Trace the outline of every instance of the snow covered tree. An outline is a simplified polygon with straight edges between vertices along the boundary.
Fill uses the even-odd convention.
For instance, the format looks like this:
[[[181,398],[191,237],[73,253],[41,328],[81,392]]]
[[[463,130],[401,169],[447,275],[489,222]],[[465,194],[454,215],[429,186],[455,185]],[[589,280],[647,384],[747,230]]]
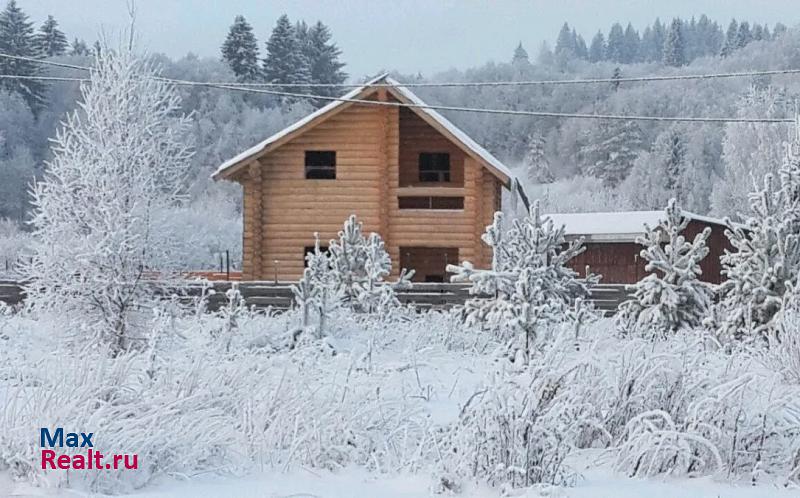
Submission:
[[[237,15],[221,48],[223,59],[240,81],[249,82],[258,80],[261,74],[257,41],[252,28],[243,15]]]
[[[659,337],[685,327],[698,327],[711,308],[713,292],[708,284],[697,279],[701,272],[699,263],[709,252],[706,242],[712,231],[707,226],[702,233],[697,234],[692,242],[687,241],[682,233],[689,224],[689,219],[683,216],[682,211],[676,200],[671,198],[665,212],[665,216],[656,227],[645,226],[646,235],[638,238],[636,242],[646,247],[639,254],[647,262],[645,269],[652,274],[630,287],[634,292],[632,299],[623,303],[616,318],[618,327],[624,332]]]
[[[0,53],[21,57],[32,58],[39,56],[32,22],[28,22],[28,17],[17,5],[16,0],[9,0],[6,7],[0,14]],[[0,84],[9,91],[19,93],[34,113],[38,113],[43,107],[45,103],[45,86],[41,81],[22,79],[1,79]],[[38,66],[35,62],[17,59],[0,58],[0,74],[8,74],[26,76],[35,76],[39,74]]]
[[[306,83],[311,81],[311,70],[309,62],[298,39],[295,28],[291,23],[288,16],[284,14],[278,20],[269,39],[266,43],[267,53],[263,61],[263,72],[265,80],[272,83],[292,83],[297,82]]]
[[[521,41],[515,49],[512,59],[512,65],[525,65],[529,64],[529,57],[527,52],[523,47]]]
[[[488,226],[481,239],[493,249],[492,267],[488,270],[475,269],[471,262],[465,261],[460,266],[448,265],[448,271],[454,274],[451,280],[471,282],[471,297],[465,305],[467,324],[484,323],[491,329],[502,333],[509,329],[513,335],[509,347],[509,357],[516,363],[526,364],[530,357],[538,334],[551,324],[562,321],[575,299],[588,296],[588,284],[598,281],[593,275],[583,281],[578,279],[578,274],[565,264],[584,250],[582,239],[567,242],[564,226],[556,227],[552,220],[541,215],[539,201],[535,201],[527,216],[513,220],[508,230],[503,226],[504,215],[496,211],[492,225]]]
[[[297,31],[302,50],[309,64],[311,82],[319,84],[330,84],[335,85],[343,83],[347,78],[347,74],[342,70],[345,64],[338,59],[342,52],[331,40],[332,36],[328,27],[319,21],[309,28]],[[314,93],[327,96],[336,96],[341,92],[335,87],[319,87],[314,89]]]
[[[558,34],[555,46],[554,52],[556,56],[564,54],[568,58],[574,57],[576,52],[576,41],[574,36],[574,32],[570,29],[569,24],[565,22]]]
[[[739,28],[738,22],[734,19],[732,19],[726,32],[725,40],[722,46],[720,54],[723,57],[727,57],[738,48],[737,44],[737,40]]]
[[[726,123],[724,130],[724,136],[722,142],[722,165],[721,178],[714,183],[711,195],[711,206],[714,213],[722,217],[750,216],[754,214],[750,208],[749,198],[754,186],[759,184],[766,174],[777,175],[783,159],[783,150],[781,146],[789,135],[789,126],[783,124],[737,123]],[[743,118],[767,117],[772,118],[788,118],[789,99],[784,91],[771,87],[760,89],[753,87],[740,101],[738,105],[737,116]]]
[[[166,269],[153,267],[151,262],[162,260],[171,247],[170,234],[153,229],[152,218],[155,212],[177,202],[191,155],[183,141],[189,122],[177,116],[181,109],[179,96],[173,86],[154,77],[159,74],[153,67],[124,49],[102,51],[90,76],[90,82],[82,85],[79,109],[68,116],[53,142],[53,159],[49,162],[43,179],[33,187],[33,234],[37,241],[30,264],[26,266],[28,303],[35,308],[55,311],[86,340],[106,345],[113,355],[127,349],[135,337],[136,317],[142,305],[153,300],[153,288],[145,285],[148,272],[157,271],[161,277]]]
[[[62,31],[58,29],[58,23],[51,14],[42,25],[35,37],[35,42],[38,52],[41,56],[50,57],[64,55],[68,46],[67,38]]]
[[[767,336],[775,325],[774,320],[781,308],[784,296],[789,288],[796,287],[800,268],[800,122],[796,122],[795,138],[793,143],[787,147],[784,163],[779,172],[779,180],[777,185],[770,174],[766,175],[762,188],[750,196],[751,209],[754,214],[746,218],[743,225],[735,225],[726,233],[735,252],[727,252],[722,256],[723,273],[728,278],[720,287],[721,299],[717,315],[721,317],[718,333],[725,341]]]
[[[736,48],[743,48],[747,45],[752,41],[752,35],[748,21],[743,21],[739,26],[736,39]]]
[[[523,160],[523,165],[528,181],[535,184],[550,183],[555,179],[545,152],[545,139],[541,134],[537,133],[531,135],[528,141],[528,149]]]
[[[336,292],[340,293],[343,303],[355,310],[369,312],[382,311],[388,307],[399,304],[394,294],[394,289],[408,286],[414,272],[401,271],[399,280],[395,283],[387,283],[384,278],[391,273],[391,260],[385,249],[383,240],[377,233],[371,233],[368,238],[363,236],[362,223],[357,220],[356,215],[351,215],[345,222],[338,238],[330,241],[329,248],[329,259],[333,274]]]
[[[598,62],[606,59],[606,49],[605,38],[602,32],[598,31],[596,35],[593,37],[588,53],[588,57],[590,62]]]
[[[333,271],[329,254],[321,249],[319,237],[315,232],[315,242],[314,251],[305,255],[307,266],[300,281],[292,287],[295,303],[300,307],[302,320],[301,326],[303,333],[311,328],[312,313],[316,313],[318,321],[314,334],[317,339],[322,338],[325,334],[327,320],[330,314],[340,303],[341,297]]]
[[[625,40],[625,45],[624,62],[629,64],[637,62],[640,60],[640,48],[641,40],[638,32],[637,32],[629,21],[624,34]]]
[[[606,49],[606,59],[614,62],[621,63],[625,62],[624,60],[626,51],[624,31],[620,23],[614,23],[609,33]]]
[[[675,18],[672,22],[668,31],[664,42],[663,57],[663,63],[668,66],[680,67],[686,64],[685,43],[681,19]]]
[[[641,131],[637,123],[630,121],[613,121],[602,123],[594,132],[591,141],[580,150],[587,167],[588,173],[602,180],[606,186],[616,186],[626,177],[643,145]]]
[[[91,55],[90,49],[84,40],[79,39],[75,37],[70,47],[70,55],[77,56],[87,56]]]

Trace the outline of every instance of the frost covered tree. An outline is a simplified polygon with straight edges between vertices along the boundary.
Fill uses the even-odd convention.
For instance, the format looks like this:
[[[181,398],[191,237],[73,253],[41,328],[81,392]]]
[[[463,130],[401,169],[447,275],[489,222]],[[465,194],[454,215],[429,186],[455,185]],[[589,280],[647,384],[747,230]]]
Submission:
[[[266,44],[267,50],[266,56],[263,61],[263,72],[265,80],[272,83],[286,83],[299,82],[306,83],[311,81],[311,68],[300,41],[297,36],[296,30],[289,20],[288,16],[284,14],[278,20]]]
[[[754,214],[750,208],[749,197],[754,185],[758,185],[766,174],[777,174],[783,159],[783,151],[781,146],[789,135],[789,127],[783,124],[741,123],[727,123],[722,142],[722,165],[721,178],[714,183],[711,195],[711,210],[718,215],[735,217],[740,214],[746,216]],[[737,116],[743,118],[767,117],[772,118],[785,118],[790,116],[787,110],[789,102],[784,90],[771,87],[760,89],[753,87],[739,102]]]
[[[581,149],[581,153],[587,166],[588,173],[602,180],[605,186],[616,186],[626,177],[643,145],[641,131],[638,125],[631,121],[613,121],[601,124],[593,133],[592,140]]]
[[[646,247],[640,251],[640,257],[647,261],[645,268],[651,274],[630,287],[634,292],[632,299],[623,303],[616,318],[618,327],[624,332],[656,337],[676,331],[681,328],[699,326],[712,307],[713,290],[708,284],[697,279],[701,273],[700,262],[709,252],[706,242],[712,231],[707,227],[690,242],[682,235],[690,220],[684,216],[680,207],[675,199],[671,199],[659,224],[654,227],[645,226],[646,234],[637,238],[637,243]]]
[[[90,74],[90,81],[82,85],[79,109],[69,115],[53,141],[53,155],[42,180],[33,186],[33,234],[37,241],[30,264],[26,268],[28,301],[33,307],[56,311],[83,333],[82,340],[98,340],[116,354],[130,347],[138,309],[152,300],[153,290],[144,284],[149,272],[164,272],[164,268],[155,267],[150,263],[165,259],[164,253],[170,251],[170,234],[153,229],[153,213],[179,201],[184,175],[191,157],[191,149],[184,143],[189,121],[178,116],[181,109],[179,96],[173,86],[154,77],[159,74],[152,66],[125,49],[118,50],[104,49]]]
[[[247,21],[244,16],[238,15],[231,26],[221,49],[223,59],[240,81],[250,82],[258,80],[261,74],[259,63],[259,54],[257,42],[252,27]]]
[[[530,136],[528,143],[528,149],[523,160],[523,165],[528,181],[535,184],[548,183],[554,181],[554,176],[550,168],[550,165],[545,152],[545,139],[541,134],[536,133]]]
[[[602,32],[598,31],[596,35],[592,39],[588,52],[588,58],[590,62],[598,62],[606,59],[606,47],[605,38]]]
[[[76,37],[70,46],[70,55],[77,56],[87,56],[91,55],[90,49],[85,41]]]
[[[315,232],[315,243],[314,250],[305,255],[307,266],[300,281],[292,287],[295,302],[301,310],[301,330],[305,332],[312,328],[311,321],[315,313],[318,321],[314,330],[314,336],[321,339],[325,334],[327,320],[333,310],[340,304],[341,294],[332,268],[330,255],[321,249],[319,237]]]
[[[567,242],[564,226],[557,227],[551,219],[541,215],[539,202],[535,201],[527,216],[513,220],[509,228],[504,227],[504,215],[500,212],[495,213],[493,224],[487,227],[482,239],[493,251],[492,268],[487,270],[476,269],[468,260],[459,265],[448,265],[448,271],[454,274],[451,280],[471,282],[470,293],[475,296],[467,301],[465,308],[467,324],[486,324],[490,329],[501,332],[510,328],[513,335],[509,348],[510,357],[517,363],[527,363],[538,335],[550,325],[564,320],[568,310],[575,299],[588,296],[588,285],[598,280],[592,275],[583,281],[578,279],[578,274],[565,265],[584,250],[582,239]]]
[[[15,0],[9,0],[6,7],[0,14],[0,53],[29,58],[34,58],[38,56],[37,46],[32,23],[28,20],[28,16],[18,7]],[[25,79],[1,79],[0,85],[10,91],[18,93],[25,101],[32,111],[36,113],[42,109],[45,104],[45,85],[40,81]],[[8,74],[26,76],[37,76],[39,72],[38,65],[34,62],[18,59],[0,58],[0,74]]]
[[[43,56],[50,57],[64,55],[68,46],[67,38],[63,32],[58,28],[58,24],[52,15],[49,15],[41,27],[35,37],[35,42],[38,53]]]
[[[609,32],[606,48],[606,59],[612,61],[612,62],[623,63],[626,51],[624,31],[620,23],[614,23]]]
[[[338,238],[330,241],[329,248],[329,259],[335,283],[336,292],[341,294],[342,302],[353,309],[366,312],[382,311],[388,307],[399,304],[393,289],[408,286],[413,273],[402,270],[398,281],[390,284],[384,280],[391,273],[391,260],[385,249],[383,240],[378,234],[372,233],[366,238],[363,233],[362,223],[352,214],[345,222]]]
[[[745,218],[743,225],[736,225],[726,233],[735,252],[727,252],[722,256],[723,273],[727,278],[720,288],[721,299],[718,313],[720,317],[719,334],[724,340],[734,340],[757,337],[764,337],[772,331],[775,319],[788,289],[796,286],[800,269],[800,122],[796,122],[795,138],[793,143],[787,147],[784,162],[779,172],[778,183],[769,173],[764,179],[763,187],[750,196],[751,209],[754,214]]]
[[[739,27],[736,19],[732,19],[727,29],[724,42],[722,46],[720,54],[722,57],[726,57],[730,55],[738,48],[737,43],[737,39]]]
[[[528,54],[524,47],[520,41],[515,49],[512,59],[512,65],[526,65],[530,63]]]
[[[668,29],[664,43],[663,56],[663,63],[668,66],[680,67],[686,64],[685,44],[681,19],[675,18]]]

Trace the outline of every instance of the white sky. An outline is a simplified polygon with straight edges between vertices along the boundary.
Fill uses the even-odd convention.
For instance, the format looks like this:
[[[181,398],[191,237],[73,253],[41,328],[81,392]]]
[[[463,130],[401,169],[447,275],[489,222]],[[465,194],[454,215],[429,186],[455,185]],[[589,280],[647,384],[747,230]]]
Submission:
[[[659,16],[662,20],[677,16],[688,18],[704,13],[726,27],[731,18],[773,24],[778,21],[792,27],[800,20],[797,0],[660,0],[656,1],[612,0],[462,0],[137,0],[137,28],[142,46],[151,52],[163,52],[174,57],[191,52],[206,56],[218,56],[220,46],[235,15],[243,14],[254,27],[263,56],[264,44],[278,16],[286,12],[292,21],[303,19],[310,23],[320,19],[331,27],[335,40],[342,49],[348,72],[355,77],[374,74],[383,69],[395,69],[405,73],[430,73],[454,67],[463,68],[488,62],[509,60],[516,45],[520,40],[534,58],[542,39],[552,43],[562,23],[568,20],[588,41],[599,28],[606,33],[613,21],[632,22],[639,29]],[[92,44],[101,31],[111,34],[118,33],[128,25],[126,0],[16,0],[38,25],[49,14],[54,15],[70,39],[77,36]]]

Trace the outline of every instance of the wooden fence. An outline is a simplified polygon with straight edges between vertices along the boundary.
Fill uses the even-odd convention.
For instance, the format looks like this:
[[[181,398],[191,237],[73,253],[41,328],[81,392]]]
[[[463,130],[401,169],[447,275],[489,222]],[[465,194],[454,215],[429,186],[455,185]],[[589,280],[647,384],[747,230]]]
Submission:
[[[429,308],[448,308],[462,304],[470,297],[467,284],[445,283],[416,283],[411,289],[398,292],[398,297],[402,303],[413,304],[422,309]],[[238,282],[239,291],[248,305],[263,309],[271,307],[275,309],[286,309],[291,306],[293,298],[291,290],[291,282],[253,281]],[[590,299],[598,309],[609,315],[615,313],[620,303],[630,296],[624,285],[610,284],[601,284],[592,288]],[[225,281],[208,282],[212,286],[205,289],[208,299],[208,309],[217,310],[227,302],[226,292],[233,284]],[[0,301],[12,305],[20,304],[25,297],[19,282],[0,280]],[[204,284],[193,282],[181,289],[181,297],[186,300],[200,296],[204,291]],[[214,292],[207,292],[212,288]]]

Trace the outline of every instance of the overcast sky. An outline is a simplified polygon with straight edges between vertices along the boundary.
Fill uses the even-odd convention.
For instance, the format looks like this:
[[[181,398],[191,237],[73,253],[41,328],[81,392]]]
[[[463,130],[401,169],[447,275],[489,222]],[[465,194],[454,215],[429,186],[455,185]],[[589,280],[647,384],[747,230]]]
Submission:
[[[606,33],[613,21],[632,22],[637,29],[660,16],[662,20],[677,16],[688,18],[704,13],[726,26],[732,17],[771,25],[779,21],[792,27],[799,19],[798,0],[528,0],[466,1],[436,0],[137,0],[137,28],[142,46],[151,52],[163,52],[174,57],[191,52],[206,56],[218,56],[220,46],[235,15],[243,14],[254,27],[261,51],[277,17],[286,12],[292,20],[322,21],[331,27],[335,40],[342,49],[348,72],[355,77],[371,75],[383,69],[395,69],[403,72],[428,74],[453,67],[463,68],[488,62],[509,60],[516,44],[521,41],[533,58],[542,39],[552,43],[562,23],[567,20],[588,42],[599,28]],[[128,24],[126,0],[16,0],[38,25],[49,14],[53,14],[71,39],[77,35],[92,44],[100,32],[117,33]]]

